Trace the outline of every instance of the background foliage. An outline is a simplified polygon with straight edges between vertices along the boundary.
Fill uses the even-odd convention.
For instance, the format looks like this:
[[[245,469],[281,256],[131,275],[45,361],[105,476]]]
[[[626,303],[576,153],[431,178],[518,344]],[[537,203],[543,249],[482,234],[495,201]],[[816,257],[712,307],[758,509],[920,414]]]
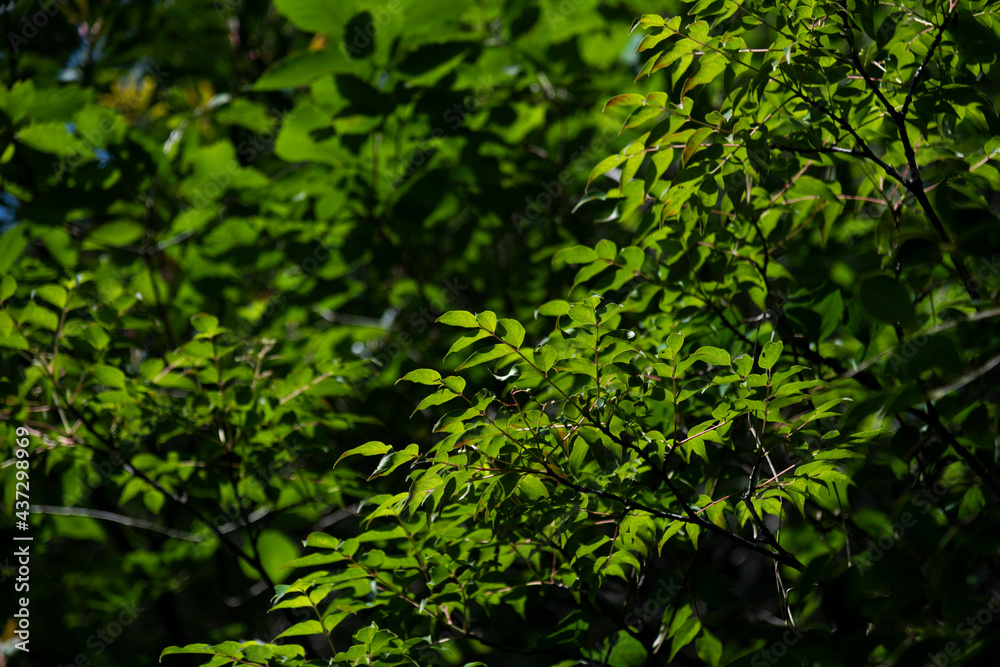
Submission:
[[[4,634],[11,664],[153,664],[166,646],[167,664],[441,664],[986,664],[995,648],[998,603],[996,501],[1000,488],[997,394],[998,226],[997,18],[989,3],[741,2],[711,0],[654,7],[638,2],[228,1],[217,3],[15,3],[6,11],[0,137],[0,359],[4,444],[19,425],[32,429],[33,651],[17,654]],[[14,525],[16,460],[4,456],[4,522]]]

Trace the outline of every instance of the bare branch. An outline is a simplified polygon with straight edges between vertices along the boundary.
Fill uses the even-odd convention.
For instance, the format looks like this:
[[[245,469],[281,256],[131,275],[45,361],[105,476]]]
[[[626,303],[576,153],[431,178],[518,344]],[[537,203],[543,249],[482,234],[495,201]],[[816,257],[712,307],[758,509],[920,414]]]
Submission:
[[[174,538],[190,541],[199,542],[203,540],[202,536],[192,533],[168,528],[148,521],[101,510],[76,507],[65,507],[41,505],[31,505],[32,513],[67,516],[79,516],[114,522],[122,525],[156,532]]]
[[[834,153],[858,156],[863,156],[866,154],[857,148],[848,149],[837,146],[824,146],[818,147],[794,146],[783,144],[771,143],[770,148],[797,154],[805,154]]]

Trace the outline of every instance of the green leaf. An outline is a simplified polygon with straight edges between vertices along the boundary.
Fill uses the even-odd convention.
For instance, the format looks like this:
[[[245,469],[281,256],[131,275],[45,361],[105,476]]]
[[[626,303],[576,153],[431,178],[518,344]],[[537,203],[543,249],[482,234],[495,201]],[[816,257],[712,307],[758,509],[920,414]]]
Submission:
[[[814,452],[813,455],[816,460],[831,460],[851,458],[865,459],[864,455],[848,449],[833,449],[824,451]]]
[[[532,475],[526,475],[521,478],[518,488],[528,499],[533,500],[544,497],[548,497],[548,492],[544,484],[536,477]]]
[[[264,664],[266,664],[273,657],[274,653],[272,647],[265,645],[253,644],[243,648],[243,658]]]
[[[727,59],[723,54],[716,52],[712,52],[700,57],[699,64],[699,68],[696,74],[686,80],[681,92],[681,97],[683,97],[692,89],[697,86],[713,81],[718,75],[724,71],[728,63]]]
[[[753,367],[753,358],[748,354],[743,354],[736,359],[734,363],[734,368],[740,376],[746,378],[749,374]]]
[[[239,643],[232,641],[225,641],[212,647],[216,653],[225,656],[236,657],[240,653],[241,647]]]
[[[279,582],[290,576],[291,571],[283,568],[285,564],[297,558],[299,554],[299,549],[296,543],[282,532],[274,529],[263,530],[257,539],[256,551],[260,554],[260,559],[265,571],[272,581]],[[248,567],[245,571],[249,574],[256,572]]]
[[[608,198],[608,194],[604,192],[594,192],[586,195],[580,198],[576,205],[573,207],[572,212],[574,213],[585,204],[592,201],[606,201]]]
[[[653,14],[643,14],[639,19],[635,21],[630,31],[630,34],[637,27],[644,29],[651,27],[659,27],[664,25],[664,21],[661,16]]]
[[[466,386],[466,381],[464,378],[456,376],[451,376],[441,379],[440,384],[456,394],[462,394]]]
[[[672,536],[681,531],[685,524],[680,521],[675,521],[666,528],[657,545],[657,555],[662,554],[662,549],[664,545]]]
[[[323,627],[319,621],[315,620],[307,620],[293,625],[275,637],[277,639],[284,637],[312,635],[323,635]]]
[[[162,662],[162,658],[167,655],[188,654],[215,655],[217,653],[207,644],[190,644],[183,647],[173,646],[165,648],[160,655],[160,662]]]
[[[30,301],[25,307],[21,314],[20,321],[23,323],[30,323],[42,328],[55,332],[58,328],[59,324],[59,317],[52,311],[45,307],[38,305],[35,301]]]
[[[346,559],[343,555],[336,553],[314,553],[303,557],[295,559],[284,564],[284,568],[300,568],[317,566],[340,562]],[[272,609],[283,608],[295,608],[308,605],[308,598],[292,598],[272,607]]]
[[[888,438],[895,433],[889,429],[883,428],[878,428],[872,430],[853,433],[849,437],[851,441],[858,442],[870,442],[880,438]],[[823,411],[835,402],[831,402],[823,405],[817,412]],[[839,399],[841,401],[846,399]]]
[[[478,351],[468,357],[458,368],[458,370],[469,368],[513,354],[513,352],[507,345],[497,344],[483,350]]]
[[[591,263],[580,268],[574,279],[573,285],[574,289],[578,285],[586,282],[603,271],[609,268],[610,264],[606,260],[598,259]]]
[[[366,524],[366,528],[371,524],[374,519],[384,516],[393,516],[397,515],[402,507],[402,503],[406,501],[410,494],[407,492],[401,492],[383,501],[368,517]],[[440,478],[435,477],[440,483]]]
[[[467,311],[449,311],[437,318],[436,322],[452,326],[476,329],[481,328],[477,320],[475,315]]]
[[[617,254],[617,247],[611,240],[603,239],[597,243],[595,251],[599,258],[604,260],[613,261]]]
[[[671,333],[667,338],[667,347],[675,358],[682,348],[684,341],[684,332]]]
[[[568,314],[571,319],[581,324],[588,325],[597,325],[597,318],[595,309],[588,305],[580,303],[571,304]]]
[[[622,308],[621,304],[614,303],[610,303],[603,307],[600,313],[599,322],[603,327],[606,323],[616,317]]]
[[[671,650],[668,659],[672,661],[678,652],[692,641],[701,629],[701,624],[699,620],[695,618],[689,618],[680,627],[672,637]]]
[[[589,263],[599,258],[598,255],[593,248],[579,245],[561,250],[553,257],[553,264],[564,263],[572,264]]]
[[[96,380],[101,384],[118,389],[124,389],[126,376],[121,370],[105,365],[96,365],[92,370]]]
[[[413,414],[429,407],[442,404],[457,398],[458,394],[448,388],[443,388],[423,399],[414,410]]]
[[[59,285],[51,284],[47,284],[37,289],[35,294],[47,302],[61,309],[65,308],[68,296],[66,290]]]
[[[721,641],[713,635],[709,633],[707,629],[703,629],[702,633],[695,641],[696,651],[699,658],[711,667],[718,667],[721,663],[723,652],[723,646]]]
[[[497,316],[491,311],[485,311],[476,315],[477,323],[491,333],[495,333],[495,330],[497,322]]]
[[[644,106],[633,111],[627,118],[619,132],[619,135],[627,129],[640,126],[658,117],[665,112],[660,106]]]
[[[686,166],[693,154],[701,148],[701,145],[707,137],[711,135],[715,130],[703,127],[695,131],[688,139],[682,154],[682,166]]]
[[[118,248],[128,246],[139,240],[145,234],[145,230],[141,224],[128,220],[117,220],[102,224],[89,234],[83,244],[83,250],[102,250],[108,248]]]
[[[634,106],[643,104],[645,100],[645,96],[638,94],[621,94],[611,98],[606,104],[602,111],[606,111],[608,107],[619,106]]]
[[[270,646],[275,656],[286,658],[300,657],[304,657],[305,651],[302,646],[294,645],[272,645],[274,644],[268,646]]]
[[[608,536],[604,535],[599,537],[596,541],[588,545],[582,546],[578,548],[574,556],[571,560],[571,563],[586,557],[604,545],[611,541]]]
[[[554,300],[545,303],[536,310],[536,314],[548,316],[563,316],[568,314],[571,305],[566,301],[562,300]]]
[[[984,496],[980,487],[976,486],[969,489],[965,494],[959,507],[958,514],[959,520],[965,520],[974,517],[979,514],[986,505]]]
[[[697,548],[699,535],[702,529],[698,524],[686,523],[684,529],[695,548]],[[707,462],[707,457],[703,457]]]
[[[67,157],[76,155],[87,156],[93,159],[93,152],[79,139],[69,133],[65,124],[60,122],[33,122],[32,124],[19,130],[16,135],[17,141],[35,150],[61,157]]]
[[[357,551],[359,547],[359,540],[352,538],[338,543],[336,550],[347,557],[353,556]]]
[[[640,271],[645,259],[645,254],[642,249],[634,246],[630,246],[621,250],[622,259],[624,260],[624,268],[630,271]]]
[[[16,290],[17,284],[16,280],[11,275],[4,275],[0,281],[0,303],[4,302],[14,294]]]
[[[331,549],[337,549],[341,542],[340,540],[326,533],[314,532],[308,535],[306,541],[306,545],[311,547]]]
[[[98,325],[92,324],[85,327],[83,331],[84,338],[97,350],[102,350],[107,347],[111,339],[109,335]]]
[[[501,339],[516,348],[520,348],[524,340],[525,335],[525,331],[522,325],[517,321],[510,319],[500,319],[497,323],[498,328],[497,333]]]
[[[275,0],[274,4],[276,9],[296,27],[308,33],[322,32],[331,35],[338,35],[351,17],[351,9],[349,5],[337,0]]]
[[[199,314],[191,318],[191,322],[194,329],[204,336],[210,338],[220,332],[218,319],[214,316],[206,314]]]
[[[770,370],[776,364],[780,357],[783,349],[783,343],[780,341],[769,342],[763,345],[762,351],[759,357],[758,363],[763,370]]]
[[[556,356],[556,352],[554,348],[548,345],[544,345],[538,351],[537,349],[535,358],[540,367],[543,372],[551,369],[555,362]]]
[[[0,273],[8,274],[15,262],[19,259],[28,243],[28,239],[26,236],[27,225],[22,223],[0,235]]]
[[[474,333],[460,338],[451,346],[445,356],[446,357],[450,356],[452,353],[457,352],[482,339],[490,336],[489,332],[480,329]]]
[[[407,381],[427,385],[436,385],[442,376],[437,371],[430,369],[418,369],[408,373],[394,383],[396,384],[402,381]]]
[[[409,445],[402,452],[389,452],[381,459],[374,472],[368,477],[368,481],[381,476],[387,475],[403,464],[416,458],[419,454],[419,446],[414,443]]]
[[[649,50],[653,48],[664,40],[672,36],[672,33],[668,31],[661,31],[663,32],[649,34],[644,37],[636,49],[637,52],[641,52]]]
[[[603,159],[592,169],[588,177],[586,186],[589,188],[590,184],[598,177],[607,173],[618,166],[628,158],[627,156],[622,156],[617,154]]]
[[[147,509],[154,515],[159,514],[165,501],[165,495],[154,489],[147,489],[143,494],[143,502]]]
[[[708,346],[703,346],[696,351],[693,356],[701,359],[714,366],[731,366],[732,363],[730,355],[727,351],[720,348]]]
[[[379,441],[370,441],[366,443],[350,450],[341,455],[334,464],[334,468],[345,458],[350,456],[361,455],[368,456],[384,454],[392,449],[389,445]]]

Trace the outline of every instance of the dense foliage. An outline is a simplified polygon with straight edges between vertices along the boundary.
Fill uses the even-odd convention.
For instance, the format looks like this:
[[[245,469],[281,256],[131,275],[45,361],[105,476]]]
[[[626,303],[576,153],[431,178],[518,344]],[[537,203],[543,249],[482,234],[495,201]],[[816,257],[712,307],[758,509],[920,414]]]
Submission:
[[[655,7],[634,2],[244,1],[15,6],[3,15],[11,35],[2,65],[0,354],[5,448],[19,426],[30,432],[29,463],[6,452],[2,476],[7,524],[28,518],[33,539],[31,653],[17,652],[9,624],[4,646],[12,664],[405,665],[731,665],[988,664],[997,644],[1000,454],[998,378],[1000,125],[995,75],[1000,13],[984,0],[924,3],[701,0]],[[14,491],[21,471],[32,478],[30,518]]]

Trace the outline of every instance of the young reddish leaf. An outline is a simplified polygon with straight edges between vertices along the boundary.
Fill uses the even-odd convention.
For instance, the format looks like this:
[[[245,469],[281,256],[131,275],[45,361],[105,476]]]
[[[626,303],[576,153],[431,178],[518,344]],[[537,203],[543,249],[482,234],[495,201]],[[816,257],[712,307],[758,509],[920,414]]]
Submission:
[[[606,111],[607,107],[618,106],[635,106],[643,104],[645,97],[638,94],[621,94],[610,99],[606,104],[602,111]]]
[[[682,155],[682,166],[685,166],[696,151],[700,148],[704,140],[714,132],[711,128],[700,128],[688,138]]]

